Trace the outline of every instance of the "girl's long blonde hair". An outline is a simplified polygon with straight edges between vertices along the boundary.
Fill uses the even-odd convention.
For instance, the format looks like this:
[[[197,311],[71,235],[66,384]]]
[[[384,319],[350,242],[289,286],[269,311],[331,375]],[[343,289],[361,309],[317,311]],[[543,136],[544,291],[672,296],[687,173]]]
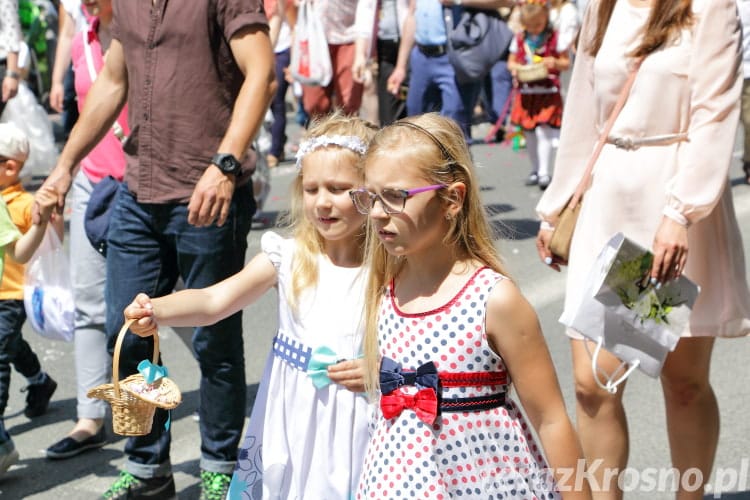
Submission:
[[[644,34],[640,44],[629,56],[637,58],[644,57],[665,46],[679,35],[680,30],[688,27],[693,23],[692,0],[654,0],[645,28]],[[585,49],[591,56],[596,56],[601,46],[617,0],[599,0],[597,7],[596,30],[591,40],[587,40]]]
[[[397,168],[418,168],[427,184],[443,184],[448,185],[459,182],[467,186],[461,209],[450,221],[450,226],[442,243],[453,247],[457,256],[462,260],[476,260],[502,274],[508,275],[494,246],[492,234],[479,193],[479,189],[471,157],[461,130],[454,121],[434,113],[407,118],[384,128],[375,135],[364,158],[365,170],[376,160],[382,160],[397,155],[400,162]],[[366,320],[364,346],[367,367],[366,386],[371,395],[377,391],[379,382],[378,315],[385,290],[393,278],[398,274],[406,258],[396,258],[388,253],[373,230],[367,232],[366,259],[370,266],[370,273],[366,290]],[[438,190],[437,194],[449,203],[449,193],[445,190]],[[408,162],[403,160],[408,154]]]
[[[292,183],[290,209],[284,220],[289,227],[296,244],[292,260],[292,277],[291,296],[286,298],[294,310],[297,306],[300,295],[304,290],[317,284],[318,280],[318,272],[317,257],[324,252],[324,240],[313,224],[305,217],[303,198],[303,181],[304,169],[311,167],[305,165],[303,156],[302,165],[297,176]],[[323,136],[357,136],[364,144],[368,144],[378,129],[373,124],[354,116],[347,116],[338,111],[313,121],[302,140],[308,140]],[[336,149],[343,159],[349,160],[353,168],[357,169],[363,180],[364,176],[362,156],[353,150],[345,147],[334,145],[327,145],[315,150]],[[363,231],[361,243],[363,254],[365,235]]]

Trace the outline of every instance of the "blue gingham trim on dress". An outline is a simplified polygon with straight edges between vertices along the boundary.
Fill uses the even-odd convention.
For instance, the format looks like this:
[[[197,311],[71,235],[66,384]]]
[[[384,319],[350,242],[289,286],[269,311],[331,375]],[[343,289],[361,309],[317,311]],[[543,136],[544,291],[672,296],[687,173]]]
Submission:
[[[284,361],[294,368],[304,372],[307,372],[312,352],[312,348],[279,332],[274,339],[273,344],[273,352],[276,357]]]

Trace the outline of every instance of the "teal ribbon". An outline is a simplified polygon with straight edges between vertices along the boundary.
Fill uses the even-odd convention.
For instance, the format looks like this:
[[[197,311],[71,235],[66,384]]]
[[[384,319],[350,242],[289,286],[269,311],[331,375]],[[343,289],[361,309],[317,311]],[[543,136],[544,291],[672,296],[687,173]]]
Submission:
[[[333,350],[325,346],[320,346],[312,352],[308,367],[307,374],[311,379],[316,388],[320,389],[329,385],[331,381],[327,373],[328,366],[338,363],[340,359]]]
[[[146,383],[151,384],[164,377],[168,376],[168,371],[166,366],[156,365],[146,359],[144,359],[138,364],[137,369],[139,373],[143,376]],[[169,430],[171,422],[171,409],[168,413],[168,418],[165,424],[165,430]]]
[[[310,360],[308,364],[307,374],[317,389],[323,388],[333,383],[328,376],[327,368],[332,365],[345,361],[345,359],[340,358],[332,349],[326,346],[320,346],[312,351]],[[362,358],[364,355],[361,355],[354,359]]]
[[[137,366],[138,371],[144,378],[147,384],[152,384],[161,378],[168,376],[168,371],[165,366],[155,365],[151,361],[144,359]]]

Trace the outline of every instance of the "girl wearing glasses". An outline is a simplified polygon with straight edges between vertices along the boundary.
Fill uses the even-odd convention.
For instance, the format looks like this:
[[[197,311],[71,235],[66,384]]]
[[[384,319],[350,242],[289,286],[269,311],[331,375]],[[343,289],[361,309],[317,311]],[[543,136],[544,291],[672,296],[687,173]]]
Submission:
[[[357,498],[560,498],[558,491],[568,489],[563,498],[590,498],[587,484],[557,475],[565,469],[583,472],[581,448],[566,412],[558,382],[535,312],[507,276],[494,246],[479,194],[469,152],[460,128],[450,120],[432,113],[396,122],[377,133],[365,157],[365,188],[351,192],[356,207],[371,218],[367,258],[371,265],[366,300],[365,358],[367,363],[366,386],[381,393],[379,414],[366,456]],[[530,420],[526,421],[509,394],[512,382]],[[536,430],[542,446],[535,442],[530,425]]]
[[[368,403],[364,395],[364,363],[361,357],[363,297],[367,274],[363,267],[366,217],[354,208],[348,192],[363,184],[361,158],[376,128],[358,118],[333,115],[312,125],[296,156],[299,174],[294,181],[290,217],[291,239],[268,231],[261,239],[262,250],[241,272],[209,288],[183,291],[154,300],[141,293],[125,311],[125,317],[138,319],[131,329],[140,336],[156,335],[157,325],[188,326],[212,324],[250,304],[272,287],[278,288],[279,326],[261,382],[229,492],[229,498],[297,498],[349,500],[356,489],[368,439]]]

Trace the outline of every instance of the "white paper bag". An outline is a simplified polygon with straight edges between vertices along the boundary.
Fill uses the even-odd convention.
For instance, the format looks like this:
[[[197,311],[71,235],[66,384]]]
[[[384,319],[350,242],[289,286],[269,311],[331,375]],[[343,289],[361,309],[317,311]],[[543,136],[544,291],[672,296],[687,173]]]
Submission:
[[[577,304],[571,304],[564,312],[559,321],[579,332],[596,344],[592,357],[592,368],[597,384],[611,392],[616,392],[616,387],[626,379],[635,368],[653,377],[658,377],[668,353],[674,349],[688,323],[691,310],[699,292],[699,287],[684,276],[665,284],[658,290],[648,282],[648,274],[654,257],[649,251],[618,233],[607,243],[589,272],[584,289]],[[597,365],[598,354],[602,347],[622,360],[621,366],[611,374],[604,373]],[[599,375],[604,375],[606,381],[602,383]]]
[[[293,78],[305,85],[325,87],[330,83],[333,73],[329,49],[323,25],[315,11],[315,8],[309,0],[302,0],[299,6],[297,21],[292,49],[292,55],[290,67]]]

